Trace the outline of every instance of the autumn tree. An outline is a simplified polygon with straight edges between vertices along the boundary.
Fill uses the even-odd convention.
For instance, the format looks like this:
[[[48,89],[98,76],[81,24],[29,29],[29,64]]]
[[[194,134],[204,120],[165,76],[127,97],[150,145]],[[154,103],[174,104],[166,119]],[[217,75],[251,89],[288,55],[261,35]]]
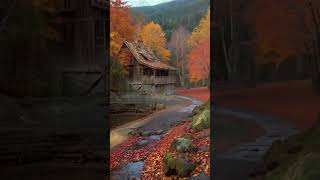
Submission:
[[[196,45],[200,43],[201,40],[208,38],[206,37],[210,35],[210,7],[207,11],[206,15],[202,18],[199,24],[193,31],[191,36],[189,40],[189,44],[191,47]]]
[[[135,30],[133,22],[131,16],[129,6],[122,0],[111,0],[110,3],[110,51],[111,56],[115,57],[117,54],[122,44],[126,39],[130,41],[134,40],[133,39]]]
[[[189,78],[191,82],[205,81],[209,81],[210,77],[210,35],[198,43],[191,51],[189,58]]]
[[[152,49],[156,56],[158,57],[165,62],[166,62],[169,60],[170,56],[170,52],[166,47],[166,41],[165,34],[162,30],[161,26],[160,25],[153,22],[150,22],[142,27],[142,29],[140,33],[141,40],[143,41],[144,45]]]
[[[190,36],[190,34],[184,26],[180,26],[172,33],[170,41],[168,45],[168,46],[172,53],[173,58],[175,59],[176,65],[178,67],[179,71],[179,75],[180,83],[181,87],[184,87],[187,73],[187,61],[188,45],[187,43]]]
[[[199,24],[194,30],[190,38],[189,43],[191,50],[189,57],[189,78],[191,82],[204,81],[205,83],[205,81],[209,82],[210,72],[210,9],[208,9],[207,13],[201,20]]]

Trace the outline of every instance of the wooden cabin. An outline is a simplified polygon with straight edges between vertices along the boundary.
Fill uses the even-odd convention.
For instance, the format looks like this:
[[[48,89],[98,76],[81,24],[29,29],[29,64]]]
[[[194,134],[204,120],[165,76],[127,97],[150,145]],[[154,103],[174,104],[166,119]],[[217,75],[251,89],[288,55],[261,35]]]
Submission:
[[[146,47],[141,43],[132,43],[125,41],[122,46],[119,52],[118,58],[125,59],[125,65],[127,72],[127,79],[129,86],[133,89],[138,91],[142,91],[151,93],[172,94],[175,92],[175,82],[176,84],[175,74],[177,69],[162,62],[154,55],[150,49]]]

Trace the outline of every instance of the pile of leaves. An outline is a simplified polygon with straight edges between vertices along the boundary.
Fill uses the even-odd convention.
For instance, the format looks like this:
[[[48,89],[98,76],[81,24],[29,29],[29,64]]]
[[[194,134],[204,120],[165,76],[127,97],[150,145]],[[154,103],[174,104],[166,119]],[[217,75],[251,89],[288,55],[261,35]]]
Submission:
[[[195,162],[197,162],[198,166],[195,169],[191,174],[193,176],[197,176],[199,173],[204,172],[209,176],[210,174],[210,135],[205,133],[211,130],[209,129],[205,129],[205,130],[195,133],[194,133],[190,139],[193,144],[195,145],[198,150],[199,151],[190,154],[191,157],[193,157]],[[204,147],[208,148],[208,151],[201,151],[201,147],[202,148]]]
[[[144,168],[141,179],[151,179],[155,177],[166,177],[163,171],[163,159],[166,153],[169,151],[172,141],[177,138],[180,137],[187,132],[188,126],[189,124],[190,126],[190,122],[189,122],[182,124],[175,127],[165,136],[158,142],[156,147],[152,153],[146,158]]]

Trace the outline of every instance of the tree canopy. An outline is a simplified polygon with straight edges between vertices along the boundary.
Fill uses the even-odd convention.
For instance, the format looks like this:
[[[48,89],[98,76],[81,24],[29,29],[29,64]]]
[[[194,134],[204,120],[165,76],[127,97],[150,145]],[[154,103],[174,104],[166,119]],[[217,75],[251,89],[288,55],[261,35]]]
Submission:
[[[165,34],[162,29],[160,25],[153,22],[150,22],[142,27],[140,34],[141,39],[145,45],[153,50],[157,57],[166,62],[169,60],[170,56],[170,52],[166,47],[167,42],[165,36]]]

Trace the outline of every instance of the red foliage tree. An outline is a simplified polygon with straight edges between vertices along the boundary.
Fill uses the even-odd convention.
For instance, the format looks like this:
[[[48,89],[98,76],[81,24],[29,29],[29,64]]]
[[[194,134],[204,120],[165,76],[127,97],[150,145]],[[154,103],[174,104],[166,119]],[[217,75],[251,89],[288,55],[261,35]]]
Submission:
[[[210,70],[210,36],[208,36],[208,37],[204,39],[192,49],[189,58],[189,77],[190,81],[195,82],[202,80],[209,80]]]
[[[116,56],[124,40],[126,39],[130,41],[133,39],[135,30],[129,7],[123,0],[111,0],[110,3],[110,31],[111,37],[110,35],[111,43],[110,41],[111,54],[112,56]]]

